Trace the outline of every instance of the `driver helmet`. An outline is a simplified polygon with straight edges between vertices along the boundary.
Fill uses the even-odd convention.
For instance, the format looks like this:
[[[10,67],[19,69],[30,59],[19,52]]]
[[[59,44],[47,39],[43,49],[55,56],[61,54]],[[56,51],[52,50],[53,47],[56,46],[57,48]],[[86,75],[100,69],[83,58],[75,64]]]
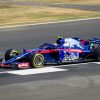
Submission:
[[[59,36],[58,37],[58,38],[56,42],[58,45],[63,45],[65,42],[64,38]]]

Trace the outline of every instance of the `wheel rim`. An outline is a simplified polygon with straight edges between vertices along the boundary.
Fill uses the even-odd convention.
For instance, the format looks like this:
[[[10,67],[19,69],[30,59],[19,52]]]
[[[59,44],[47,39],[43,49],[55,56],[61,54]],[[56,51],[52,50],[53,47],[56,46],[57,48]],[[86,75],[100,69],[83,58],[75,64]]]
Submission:
[[[35,59],[35,63],[38,67],[39,66],[43,65],[43,60],[42,56],[37,56]]]

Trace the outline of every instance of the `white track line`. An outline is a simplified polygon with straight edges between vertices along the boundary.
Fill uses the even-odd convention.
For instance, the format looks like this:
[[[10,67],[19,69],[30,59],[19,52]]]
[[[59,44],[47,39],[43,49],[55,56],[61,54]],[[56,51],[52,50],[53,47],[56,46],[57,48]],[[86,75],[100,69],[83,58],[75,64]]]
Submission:
[[[43,67],[45,68],[32,69],[21,70],[11,71],[6,72],[10,74],[23,75],[27,75],[38,74],[45,73],[56,72],[63,71],[67,71],[69,69],[64,69],[51,67]]]
[[[80,21],[89,20],[100,19],[100,17],[97,17],[93,18],[86,18],[80,19],[70,20],[58,21],[54,21],[41,23],[32,24],[28,24],[18,25],[8,26],[4,26],[0,27],[1,28],[11,28],[18,27],[31,26],[39,25],[52,24],[60,23],[67,22],[71,22]]]
[[[56,66],[44,67],[45,68],[31,69],[17,70],[8,71],[4,71],[0,72],[0,74],[6,73],[11,74],[22,75],[26,75],[39,74],[48,73],[57,72],[64,71],[68,71],[67,67],[66,69],[64,69],[60,67],[65,67],[70,66],[71,67],[75,67],[79,65],[91,64],[95,63],[93,64],[100,64],[100,62],[86,62],[88,63],[84,63],[72,64],[68,64]],[[80,67],[81,67],[81,66],[80,65]]]
[[[7,71],[4,71],[0,72],[0,74],[4,74],[8,72]]]
[[[68,64],[69,65],[65,64],[66,65],[50,66],[50,67],[47,66],[43,68],[38,68],[38,69],[11,70],[11,71],[2,71],[2,72],[0,72],[0,74],[9,73],[9,74],[25,75],[27,73],[29,76],[30,74],[40,74],[41,73],[57,72],[57,71],[67,71],[68,69],[65,70],[65,69],[62,69],[61,67],[64,67],[64,66],[72,66],[72,65],[82,65],[82,64],[88,64],[88,63],[82,63],[82,64]],[[60,68],[59,68],[60,67]],[[59,69],[58,68],[59,68]]]
[[[75,67],[78,65],[81,65],[90,64],[93,62],[88,62],[86,63],[82,63],[72,64],[68,64],[56,66],[51,66],[54,67],[58,67],[56,68],[61,67],[67,66],[66,67],[68,66]]]
[[[28,69],[20,70],[16,70],[8,71],[0,72],[0,74],[6,73],[20,75],[26,75],[39,74],[48,73],[55,72],[64,71],[68,71],[67,67],[66,69],[60,68],[63,67],[71,66],[72,67],[73,66],[74,67],[78,65],[88,64],[90,63],[79,63],[81,64],[77,63],[79,64],[67,64],[63,65],[53,66],[48,67],[48,66],[43,68],[33,69]]]
[[[100,64],[100,62],[90,62],[96,64]]]

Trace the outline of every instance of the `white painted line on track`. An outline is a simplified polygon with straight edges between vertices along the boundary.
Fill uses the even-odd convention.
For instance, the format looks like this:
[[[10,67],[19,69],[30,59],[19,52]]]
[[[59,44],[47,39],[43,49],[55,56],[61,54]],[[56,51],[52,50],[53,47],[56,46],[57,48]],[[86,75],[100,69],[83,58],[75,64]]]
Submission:
[[[5,74],[5,73],[19,75],[27,75],[38,74],[48,73],[57,72],[66,71],[70,70],[66,68],[67,69],[60,68],[63,67],[67,67],[67,66],[71,67],[75,67],[81,65],[91,64],[95,63],[93,64],[100,64],[100,62],[86,62],[88,63],[84,63],[72,64],[67,64],[63,65],[53,66],[48,67],[48,66],[43,68],[31,69],[18,70],[4,71],[0,72],[0,74]],[[80,67],[81,67],[82,66],[80,66]]]
[[[27,75],[38,74],[45,73],[56,72],[63,71],[67,71],[69,69],[63,69],[51,67],[43,67],[45,68],[32,69],[21,70],[11,71],[6,72],[10,74],[23,75]]]
[[[0,72],[0,74],[1,74],[5,73],[19,75],[27,75],[38,74],[49,73],[63,71],[68,71],[67,67],[66,69],[64,69],[60,67],[65,67],[69,66],[74,67],[78,65],[88,64],[90,63],[79,63],[77,64],[67,64],[63,65],[53,66],[47,67],[49,66],[42,68],[35,69],[31,69],[17,70],[8,71]]]
[[[4,74],[8,72],[7,71],[4,71],[0,72],[0,74]]]
[[[67,66],[66,67],[68,66],[75,67],[78,65],[82,65],[91,64],[91,62],[86,62],[88,63],[82,63],[72,64],[68,64],[56,66],[51,66],[54,67],[58,67],[56,68],[61,67]]]
[[[90,62],[96,64],[100,64],[100,62]]]
[[[12,28],[19,27],[32,26],[40,25],[51,24],[61,23],[66,22],[73,22],[80,21],[91,20],[100,19],[100,17],[96,17],[94,18],[88,18],[78,19],[70,20],[58,21],[45,22],[41,23],[31,24],[27,24],[19,25],[7,26],[2,26],[0,27],[1,29],[4,28]]]

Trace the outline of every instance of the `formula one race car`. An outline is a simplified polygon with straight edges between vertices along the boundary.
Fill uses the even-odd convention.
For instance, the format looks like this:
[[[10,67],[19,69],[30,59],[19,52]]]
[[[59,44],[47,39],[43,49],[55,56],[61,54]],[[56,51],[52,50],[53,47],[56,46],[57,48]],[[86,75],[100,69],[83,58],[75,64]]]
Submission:
[[[45,63],[46,64],[52,64],[54,63],[59,64],[73,62],[75,63],[78,62],[90,61],[91,60],[100,61],[100,39],[94,38],[86,40],[85,39],[73,38],[65,38],[59,37],[56,42],[55,44],[45,43],[39,47],[35,49],[23,49],[22,52],[17,51],[19,50],[10,49],[6,51],[4,59],[2,59],[0,65],[1,67],[5,67],[18,68],[18,69],[23,68],[36,68],[43,67]]]

